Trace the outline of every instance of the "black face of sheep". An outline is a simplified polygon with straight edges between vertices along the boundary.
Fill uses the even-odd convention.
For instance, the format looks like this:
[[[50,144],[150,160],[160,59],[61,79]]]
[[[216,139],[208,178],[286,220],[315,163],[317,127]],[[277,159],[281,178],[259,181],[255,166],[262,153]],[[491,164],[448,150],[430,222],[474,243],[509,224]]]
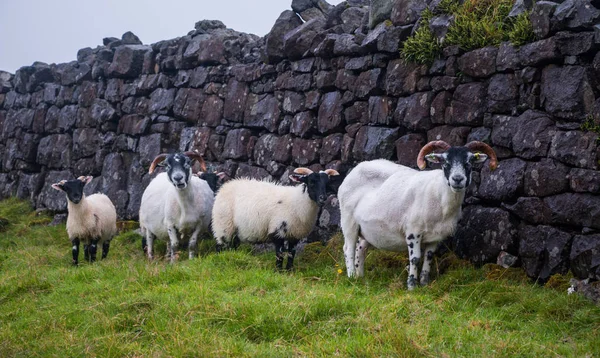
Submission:
[[[192,152],[184,152],[186,153],[162,154],[156,157],[151,165],[149,172],[151,174],[157,166],[161,166],[166,167],[167,175],[171,183],[178,189],[185,189],[189,182],[192,172],[192,165],[194,160],[197,160],[200,164],[203,170],[206,170],[204,161],[198,153]]]
[[[73,180],[63,180],[58,183],[52,184],[52,188],[65,192],[67,196],[68,200],[75,204],[79,204],[83,197],[83,190],[85,185],[90,182],[92,178],[91,176],[85,177],[82,176],[77,179]]]
[[[316,173],[306,168],[298,168],[288,177],[293,181],[305,184],[309,197],[320,206],[324,205],[327,199],[327,186],[330,176],[340,175],[334,170],[330,169]]]
[[[225,173],[221,172],[217,173],[203,172],[198,172],[197,175],[200,179],[205,180],[213,192],[216,193],[222,184],[225,177]]]
[[[426,166],[425,160],[434,163],[443,163],[442,167],[448,185],[453,192],[462,192],[467,188],[471,181],[471,173],[473,164],[482,163],[490,156],[490,168],[495,169],[497,165],[497,159],[495,154],[491,147],[484,143],[476,141],[469,143],[463,147],[452,147],[444,141],[434,141],[429,143],[421,149],[417,161],[419,168],[424,169]],[[433,153],[436,151],[444,151],[441,153]]]

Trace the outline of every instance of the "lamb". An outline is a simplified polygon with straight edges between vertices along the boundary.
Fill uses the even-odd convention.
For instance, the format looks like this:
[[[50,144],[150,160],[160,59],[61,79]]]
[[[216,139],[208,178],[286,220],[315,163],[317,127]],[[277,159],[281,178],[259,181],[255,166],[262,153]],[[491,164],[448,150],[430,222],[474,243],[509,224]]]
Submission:
[[[150,166],[149,173],[152,174],[157,166],[166,166],[166,173],[161,173],[154,178],[144,192],[142,197],[139,216],[141,230],[146,239],[146,245],[145,250],[149,259],[153,259],[153,244],[155,238],[168,240],[167,251],[171,263],[177,262],[179,255],[179,246],[180,238],[189,238],[189,258],[191,259],[197,255],[197,241],[200,234],[208,231],[214,199],[214,194],[207,182],[192,174],[192,161],[198,161],[205,172],[205,163],[200,155],[194,152],[172,154],[162,154],[156,157]]]
[[[83,191],[84,186],[92,180],[92,176],[81,176],[75,180],[63,180],[57,183],[52,184],[52,188],[66,193],[68,206],[68,216],[66,226],[67,232],[72,244],[72,261],[73,265],[77,266],[79,262],[79,252],[80,242],[84,241],[84,259],[93,263],[96,259],[98,245],[102,245],[102,259],[106,258],[108,254],[110,246],[110,242],[117,232],[116,222],[117,218],[115,207],[111,201],[106,195],[98,193],[86,197]]]
[[[408,249],[410,262],[407,284],[409,291],[416,287],[417,266],[421,258],[421,245],[424,245],[425,255],[420,277],[420,285],[429,284],[430,265],[438,243],[453,233],[460,217],[465,191],[471,181],[472,164],[482,163],[489,158],[490,169],[494,170],[497,166],[497,159],[493,149],[486,144],[478,141],[471,142],[463,147],[452,147],[444,141],[432,141],[424,146],[418,155],[417,162],[419,169],[425,169],[427,161],[434,163],[443,163],[442,169],[421,172],[386,160],[375,160],[361,163],[355,167],[345,179],[339,189],[339,200],[341,215],[341,226],[345,241],[344,253],[348,277],[363,276],[366,253],[369,246],[392,251],[400,251]]]
[[[212,222],[213,234],[217,241],[217,250],[236,241],[253,243],[269,241],[273,241],[275,245],[276,257],[276,268],[282,270],[284,258],[288,257],[286,270],[292,269],[298,241],[308,235],[314,227],[320,207],[324,205],[327,198],[326,187],[330,177],[340,175],[337,171],[330,169],[316,173],[306,168],[298,168],[289,176],[292,181],[303,184],[298,186],[284,186],[272,182],[249,179],[235,179],[224,184],[217,194],[212,214]]]

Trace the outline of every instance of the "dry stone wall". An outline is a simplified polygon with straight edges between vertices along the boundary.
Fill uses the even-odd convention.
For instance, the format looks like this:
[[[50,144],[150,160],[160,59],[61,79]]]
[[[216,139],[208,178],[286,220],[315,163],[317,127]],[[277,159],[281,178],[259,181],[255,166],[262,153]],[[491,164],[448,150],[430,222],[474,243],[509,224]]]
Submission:
[[[51,189],[50,183],[87,174],[95,177],[88,190],[105,192],[114,202],[122,219],[136,219],[143,190],[152,178],[147,173],[150,162],[158,153],[197,149],[215,169],[226,172],[230,177],[247,176],[286,181],[289,171],[300,165],[314,169],[335,168],[344,174],[358,162],[383,157],[414,168],[418,150],[429,140],[442,139],[456,146],[477,139],[492,144],[501,161],[497,171],[477,170],[465,202],[463,219],[450,245],[460,255],[479,263],[495,262],[501,250],[517,256],[530,277],[548,278],[551,274],[571,269],[578,278],[600,278],[600,178],[597,133],[581,130],[582,122],[600,124],[600,111],[600,12],[591,1],[537,2],[532,16],[539,41],[517,48],[508,43],[464,53],[458,47],[445,48],[444,56],[428,67],[399,60],[399,45],[411,32],[421,10],[436,1],[375,1],[370,15],[367,1],[351,0],[334,7],[321,0],[293,1],[292,10],[283,12],[266,38],[232,31],[218,21],[200,21],[188,35],[146,46],[132,33],[104,40],[103,46],[79,50],[76,61],[60,64],[33,63],[12,74],[0,71],[0,195],[27,198],[38,208],[63,213],[66,209],[65,196]],[[314,237],[324,239],[340,224],[336,197],[332,195],[320,216]]]

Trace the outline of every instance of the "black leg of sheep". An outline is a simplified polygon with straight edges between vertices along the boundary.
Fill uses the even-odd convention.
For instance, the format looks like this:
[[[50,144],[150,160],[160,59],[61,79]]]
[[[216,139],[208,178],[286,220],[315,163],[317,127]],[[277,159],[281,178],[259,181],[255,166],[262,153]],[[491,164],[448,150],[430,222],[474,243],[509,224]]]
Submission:
[[[287,253],[288,261],[287,259],[286,270],[290,272],[293,268],[293,264],[296,252],[296,248],[297,242],[295,241],[289,242],[291,241],[287,241]]]
[[[89,248],[90,262],[95,262],[96,260],[97,252],[97,248],[99,240],[100,239],[92,239],[92,240],[91,244]]]
[[[84,247],[84,259],[85,261],[89,261],[89,246],[88,244],[84,244],[83,249]]]
[[[80,241],[78,238],[74,238],[73,240],[72,238],[72,261],[73,265],[77,266],[78,265],[78,261],[79,251]]]
[[[276,238],[274,240],[276,256],[276,269],[278,270],[282,270],[283,266],[283,261],[286,254],[284,251],[284,243],[285,243],[284,239]]]
[[[110,241],[106,241],[103,243],[102,250],[102,259],[105,259],[107,257],[110,247]]]

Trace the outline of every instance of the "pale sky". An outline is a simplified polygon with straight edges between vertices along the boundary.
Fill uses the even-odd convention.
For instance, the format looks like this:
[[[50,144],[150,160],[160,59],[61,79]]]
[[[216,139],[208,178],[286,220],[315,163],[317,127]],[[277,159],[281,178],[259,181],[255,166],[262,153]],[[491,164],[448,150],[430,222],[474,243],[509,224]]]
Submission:
[[[281,12],[290,8],[291,0],[175,0],[167,1],[149,0],[0,0],[0,69],[13,73],[21,66],[30,65],[34,62],[59,63],[75,60],[78,49],[101,45],[104,37],[120,37],[125,31],[131,31],[139,37],[145,45],[185,35],[194,28],[195,22],[204,19],[219,19],[229,28],[262,36],[268,32]],[[332,4],[338,4],[343,0],[327,0]]]

